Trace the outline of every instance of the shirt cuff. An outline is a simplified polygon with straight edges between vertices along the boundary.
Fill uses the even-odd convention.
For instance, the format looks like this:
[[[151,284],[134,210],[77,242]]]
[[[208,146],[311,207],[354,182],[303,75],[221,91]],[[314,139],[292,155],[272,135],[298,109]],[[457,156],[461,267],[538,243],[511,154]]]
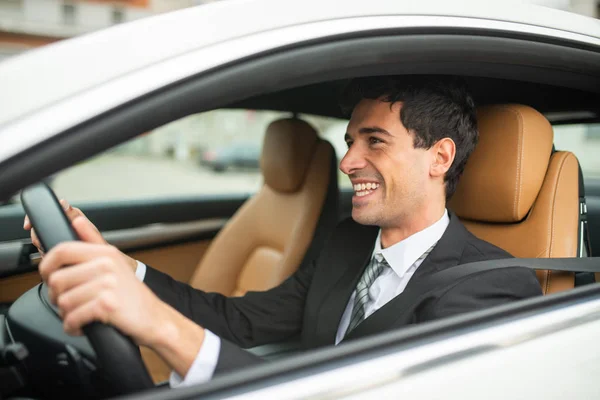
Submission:
[[[136,259],[137,265],[135,272],[136,277],[142,282],[143,282],[145,277],[146,271],[147,268],[145,264],[137,260]]]
[[[205,330],[205,335],[203,343],[196,357],[186,375],[183,379],[176,372],[172,371],[169,380],[169,384],[171,388],[176,388],[185,387],[206,382],[212,378],[217,365],[221,344],[220,338],[208,330]]]

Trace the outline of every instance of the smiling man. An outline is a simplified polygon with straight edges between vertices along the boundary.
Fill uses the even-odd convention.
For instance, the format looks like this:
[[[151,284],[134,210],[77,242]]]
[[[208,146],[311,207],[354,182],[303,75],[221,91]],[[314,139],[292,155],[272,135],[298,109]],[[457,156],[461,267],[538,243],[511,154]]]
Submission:
[[[384,77],[354,80],[348,87],[345,98],[352,112],[346,135],[348,150],[339,167],[353,183],[352,219],[341,222],[317,259],[301,268],[280,285],[266,292],[250,292],[243,297],[230,298],[194,289],[130,258],[107,244],[99,233],[80,211],[63,203],[75,229],[84,242],[61,244],[47,254],[40,265],[40,271],[62,313],[66,331],[77,334],[82,326],[96,319],[114,325],[141,345],[152,347],[174,369],[171,386],[192,384],[208,380],[215,374],[261,361],[241,348],[281,341],[299,334],[304,348],[320,347],[414,324],[542,294],[533,270],[523,268],[498,269],[474,275],[456,282],[440,282],[434,289],[417,296],[409,290],[439,271],[476,261],[511,257],[508,253],[470,234],[454,214],[446,210],[446,202],[453,194],[468,158],[476,145],[478,135],[473,101],[461,82],[450,78],[413,80],[410,85],[401,85],[397,79]]]

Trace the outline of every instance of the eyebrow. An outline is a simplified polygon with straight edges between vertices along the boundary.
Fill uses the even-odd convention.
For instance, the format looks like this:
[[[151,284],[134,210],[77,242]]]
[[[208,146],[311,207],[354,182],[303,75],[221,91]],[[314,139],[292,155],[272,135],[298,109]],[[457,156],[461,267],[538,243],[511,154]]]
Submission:
[[[378,133],[390,136],[392,136],[388,131],[382,128],[376,126],[373,126],[369,127],[364,127],[358,130],[359,134],[367,134]],[[346,141],[347,140],[352,138],[351,137],[347,132],[344,137]]]

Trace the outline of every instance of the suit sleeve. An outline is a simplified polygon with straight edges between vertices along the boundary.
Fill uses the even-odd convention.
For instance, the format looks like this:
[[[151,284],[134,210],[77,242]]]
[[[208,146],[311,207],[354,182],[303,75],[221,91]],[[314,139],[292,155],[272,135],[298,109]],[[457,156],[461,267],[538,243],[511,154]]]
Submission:
[[[541,288],[533,270],[519,267],[494,270],[471,275],[449,285],[423,307],[422,312],[418,313],[417,321],[422,322],[452,316],[466,312],[475,311],[527,298],[542,295]]]
[[[297,272],[275,288],[262,292],[248,292],[244,297],[227,297],[217,293],[207,293],[175,280],[169,276],[148,266],[144,282],[159,298],[176,309],[189,319],[206,328],[227,341],[244,348],[281,341],[300,333],[302,325],[306,296],[315,268],[315,263],[313,262],[300,268]],[[230,344],[223,341],[222,354],[228,353]],[[216,371],[220,370],[219,364]]]

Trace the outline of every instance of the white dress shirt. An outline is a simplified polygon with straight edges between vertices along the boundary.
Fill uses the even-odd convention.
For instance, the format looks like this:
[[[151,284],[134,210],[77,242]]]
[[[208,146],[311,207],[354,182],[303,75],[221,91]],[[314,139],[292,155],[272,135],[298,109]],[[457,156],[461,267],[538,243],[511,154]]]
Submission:
[[[380,240],[381,230],[378,234],[372,256],[381,253],[391,268],[385,268],[369,289],[369,300],[366,305],[365,318],[367,318],[392,299],[402,293],[413,275],[422,262],[419,258],[436,242],[440,239],[448,226],[450,222],[447,209],[441,218],[432,225],[385,249],[382,249]],[[205,382],[211,379],[217,364],[220,350],[220,338],[208,330],[205,330],[205,338],[202,346],[192,365],[183,379],[176,373],[172,371],[169,381],[171,387],[183,387]],[[340,343],[344,337],[350,321],[356,291],[354,291],[341,318],[335,341],[336,345]],[[136,275],[142,282],[146,272],[146,266],[138,261]]]

